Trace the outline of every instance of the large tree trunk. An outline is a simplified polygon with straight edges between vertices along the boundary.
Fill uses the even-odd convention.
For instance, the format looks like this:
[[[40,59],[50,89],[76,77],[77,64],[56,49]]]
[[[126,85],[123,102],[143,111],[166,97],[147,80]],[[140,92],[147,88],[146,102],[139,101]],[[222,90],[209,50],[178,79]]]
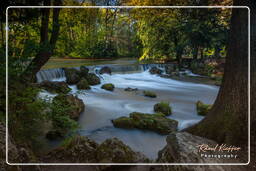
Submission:
[[[59,19],[58,21],[59,16],[60,8],[54,8],[53,11],[52,21],[53,21],[52,25],[52,29],[50,41],[48,38],[48,33],[50,9],[49,8],[45,8],[43,9],[42,10],[42,17],[40,35],[40,49],[36,56],[31,62],[24,73],[22,77],[27,79],[31,81],[35,81],[35,76],[36,74],[41,68],[49,59],[52,55],[58,38],[59,32]],[[61,0],[55,0],[54,3],[55,6],[61,5]],[[50,1],[49,0],[45,0],[43,5],[50,5]]]
[[[223,82],[216,100],[212,108],[212,109],[204,119],[196,125],[186,129],[190,133],[209,138],[221,143],[230,143],[228,144],[247,146],[248,138],[248,21],[248,10],[245,8],[241,9],[233,9],[232,12],[231,25],[231,29],[228,46],[228,50],[226,60],[225,70]],[[234,5],[249,5],[248,2],[244,1],[234,0]],[[255,63],[253,63],[254,68],[250,69],[255,77]],[[255,20],[251,24],[254,29],[255,27]],[[255,97],[252,97],[252,102],[255,103]],[[253,45],[255,48],[255,39]],[[255,88],[255,81],[253,87],[251,88]],[[252,58],[256,58],[253,55]],[[255,59],[251,60],[255,62]]]

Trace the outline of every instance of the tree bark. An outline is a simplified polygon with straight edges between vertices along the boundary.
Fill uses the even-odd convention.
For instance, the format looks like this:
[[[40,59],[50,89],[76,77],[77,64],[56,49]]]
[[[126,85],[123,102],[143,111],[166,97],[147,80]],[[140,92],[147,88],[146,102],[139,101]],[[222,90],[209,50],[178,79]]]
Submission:
[[[198,49],[199,49],[197,45],[195,45],[193,49],[193,58],[195,61],[198,57]]]
[[[235,7],[232,11],[231,26],[231,31],[229,37],[228,48],[226,60],[225,71],[222,85],[221,86],[216,100],[211,110],[208,114],[202,121],[186,130],[190,133],[209,138],[221,143],[226,143],[230,144],[235,145],[247,146],[248,136],[248,11],[246,8],[240,9],[235,9]],[[234,5],[248,5],[249,1],[244,1],[234,0]],[[255,30],[255,20],[251,24]],[[255,76],[255,67],[251,69],[251,70]],[[253,103],[255,103],[255,97],[254,97]],[[254,48],[255,46],[255,39],[254,41]],[[255,58],[253,55],[252,58]],[[253,60],[255,63],[255,59]],[[255,88],[255,84],[253,87]]]
[[[59,16],[60,8],[54,8],[53,10],[53,14],[52,18],[53,20],[51,36],[50,41],[48,38],[48,34],[50,9],[48,8],[44,8],[46,9],[42,9],[42,18],[40,34],[40,49],[36,56],[31,62],[24,73],[22,77],[30,81],[35,81],[35,78],[36,74],[41,68],[49,59],[52,55],[58,38],[60,25],[59,27],[59,19],[58,21]],[[61,5],[61,0],[55,0],[54,3],[55,6]],[[49,0],[45,0],[43,5],[50,5],[50,1]]]

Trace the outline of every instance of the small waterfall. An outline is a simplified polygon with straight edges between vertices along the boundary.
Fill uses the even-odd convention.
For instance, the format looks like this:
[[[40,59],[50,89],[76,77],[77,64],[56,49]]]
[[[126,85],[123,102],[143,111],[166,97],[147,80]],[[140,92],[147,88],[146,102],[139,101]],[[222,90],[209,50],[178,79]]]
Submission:
[[[65,73],[63,68],[59,68],[55,69],[51,69],[43,70],[39,71],[36,75],[37,79],[37,83],[38,81],[39,83],[46,80],[51,80],[60,78],[64,78],[65,77]]]
[[[99,71],[102,67],[106,66],[110,67],[113,73],[122,73],[141,72],[148,70],[153,67],[156,67],[165,71],[165,67],[168,66],[173,66],[173,64],[138,64],[136,65],[102,65],[90,66],[86,66],[89,70],[89,71],[97,74],[98,75]],[[46,80],[52,80],[61,78],[65,78],[65,73],[63,68],[55,68],[57,69],[52,69],[42,70],[40,71],[36,74],[37,80],[39,83]],[[75,69],[80,70],[80,67],[74,67]]]

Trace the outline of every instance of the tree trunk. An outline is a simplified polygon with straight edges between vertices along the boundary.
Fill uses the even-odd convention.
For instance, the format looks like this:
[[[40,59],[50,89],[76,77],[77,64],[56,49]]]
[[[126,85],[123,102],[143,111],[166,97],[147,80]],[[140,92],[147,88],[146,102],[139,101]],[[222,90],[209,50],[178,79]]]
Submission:
[[[40,49],[36,56],[31,62],[24,73],[22,77],[26,79],[26,80],[35,81],[35,76],[36,74],[41,68],[49,59],[52,55],[58,38],[59,32],[59,19],[58,21],[59,16],[60,8],[55,8],[53,9],[53,13],[52,20],[53,18],[52,31],[50,41],[48,39],[48,28],[49,22],[50,8],[46,8],[42,9],[42,18],[40,34]],[[55,6],[61,5],[61,0],[55,0],[54,3]],[[45,0],[43,5],[50,5],[50,1],[49,0]]]
[[[198,57],[198,46],[196,44],[193,49],[193,58],[195,61]]]
[[[242,9],[235,9],[235,7],[232,11],[231,26],[231,31],[229,37],[228,49],[227,53],[224,77],[219,93],[215,102],[211,110],[208,114],[202,121],[195,125],[191,127],[186,129],[190,133],[209,138],[221,143],[226,143],[234,145],[238,145],[247,146],[248,134],[248,21],[248,10],[244,8]],[[249,5],[244,1],[234,0],[234,5]],[[255,74],[255,66],[251,71]],[[253,21],[252,26],[255,27],[255,21]],[[253,103],[255,103],[255,97],[254,97]],[[255,46],[255,39],[254,41],[254,48]],[[252,58],[255,58],[253,55]],[[255,63],[255,59],[253,60]]]

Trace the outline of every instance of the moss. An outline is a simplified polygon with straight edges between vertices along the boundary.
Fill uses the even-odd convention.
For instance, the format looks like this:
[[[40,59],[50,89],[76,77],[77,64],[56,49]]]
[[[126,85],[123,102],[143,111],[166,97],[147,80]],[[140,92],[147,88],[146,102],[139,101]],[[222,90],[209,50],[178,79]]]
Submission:
[[[134,128],[134,126],[131,118],[125,117],[122,117],[112,120],[113,125],[116,127],[126,128],[127,129]]]
[[[113,91],[115,87],[113,84],[109,83],[107,84],[105,84],[101,86],[101,88],[109,91]]]
[[[96,74],[92,73],[88,73],[86,77],[87,82],[88,80],[89,85],[96,85],[100,84],[100,79]]]
[[[168,102],[161,102],[154,105],[154,110],[155,112],[159,112],[165,114],[167,116],[172,114],[172,110]]]
[[[115,127],[124,128],[135,128],[149,130],[162,134],[168,134],[174,131],[176,131],[178,123],[177,121],[170,119],[165,117],[165,115],[161,113],[153,114],[147,114],[136,112],[132,112],[134,113],[130,113],[129,117],[121,117],[116,119],[112,121]]]
[[[151,97],[152,98],[156,98],[157,96],[154,92],[148,91],[143,91],[144,96]]]
[[[198,114],[204,116],[209,112],[212,106],[212,105],[202,103],[204,102],[198,101],[197,101],[196,106]]]
[[[87,80],[83,78],[78,82],[77,87],[79,89],[91,89],[89,84]]]

